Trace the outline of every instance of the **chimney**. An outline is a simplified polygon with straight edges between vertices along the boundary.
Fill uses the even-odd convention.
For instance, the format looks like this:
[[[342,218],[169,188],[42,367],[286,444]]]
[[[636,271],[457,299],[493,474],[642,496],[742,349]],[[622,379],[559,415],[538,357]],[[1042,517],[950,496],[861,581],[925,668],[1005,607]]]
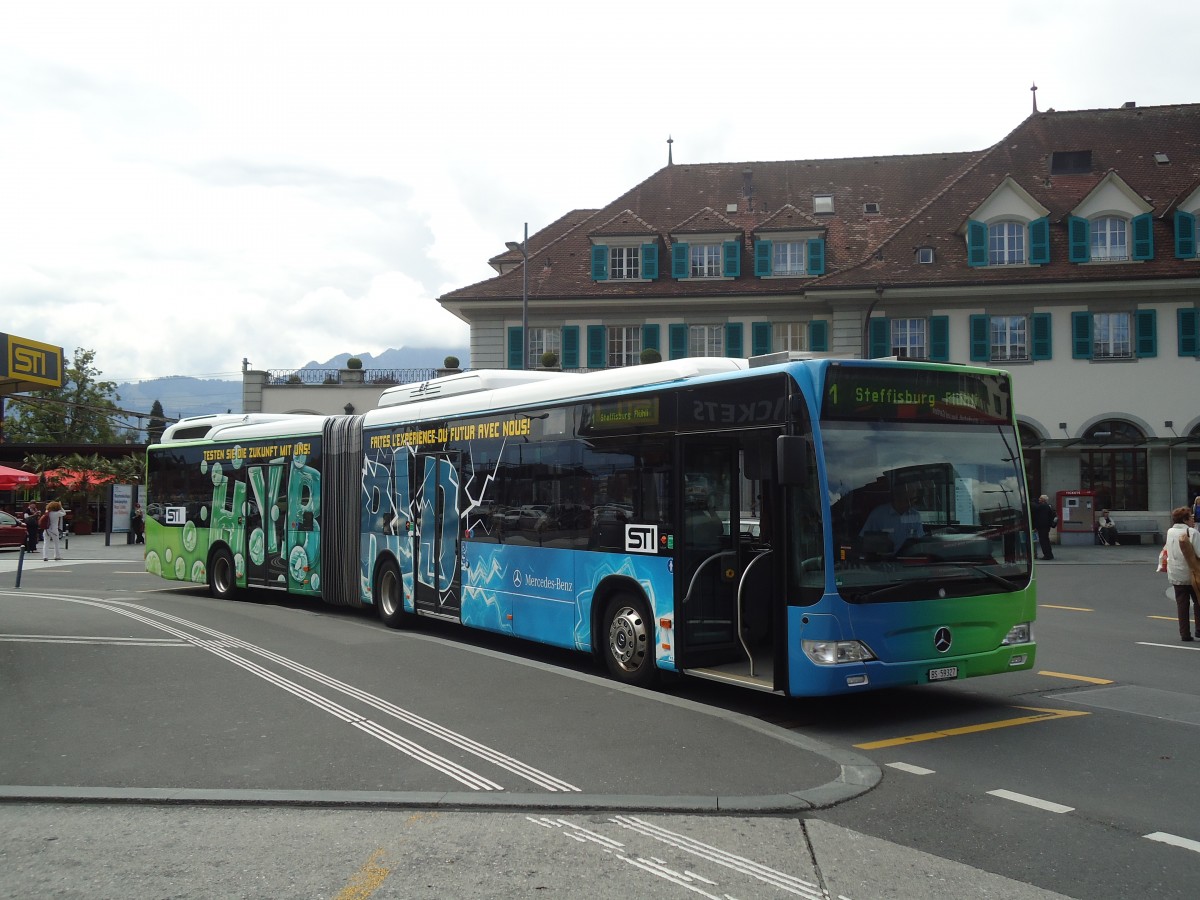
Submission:
[[[752,180],[753,174],[753,170],[749,168],[743,169],[743,187],[742,192],[744,198],[748,199],[753,196],[753,184]]]

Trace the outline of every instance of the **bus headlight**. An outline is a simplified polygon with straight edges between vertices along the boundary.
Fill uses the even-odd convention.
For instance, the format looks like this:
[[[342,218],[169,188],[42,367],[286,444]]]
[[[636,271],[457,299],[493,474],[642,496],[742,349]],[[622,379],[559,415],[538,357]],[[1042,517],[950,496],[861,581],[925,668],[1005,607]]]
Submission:
[[[1032,639],[1032,622],[1023,622],[1012,627],[1002,642],[1002,646],[1018,644],[1030,643]]]
[[[802,647],[806,655],[817,665],[832,665],[865,661],[875,659],[874,655],[863,643],[856,641],[825,641],[803,640]]]

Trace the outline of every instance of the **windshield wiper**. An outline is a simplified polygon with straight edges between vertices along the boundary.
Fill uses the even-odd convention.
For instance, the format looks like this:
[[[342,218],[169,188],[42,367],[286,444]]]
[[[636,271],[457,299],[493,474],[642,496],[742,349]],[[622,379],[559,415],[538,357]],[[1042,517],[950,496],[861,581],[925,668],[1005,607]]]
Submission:
[[[982,575],[986,578],[1010,591],[1019,591],[1019,585],[1000,575],[986,569],[981,565],[960,561],[937,561],[927,564],[932,567],[951,566],[972,570]]]

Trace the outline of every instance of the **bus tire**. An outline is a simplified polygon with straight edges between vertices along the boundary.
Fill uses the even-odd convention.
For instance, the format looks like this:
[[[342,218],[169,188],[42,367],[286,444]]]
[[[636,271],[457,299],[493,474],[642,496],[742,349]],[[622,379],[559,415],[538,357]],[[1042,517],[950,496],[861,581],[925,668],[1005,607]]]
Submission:
[[[233,555],[227,547],[218,547],[213,553],[209,562],[208,571],[208,582],[210,594],[213,598],[221,600],[233,600],[237,590],[237,574]]]
[[[402,578],[397,564],[391,559],[380,564],[376,573],[374,588],[374,599],[381,621],[390,628],[399,628],[411,626],[414,616],[404,609],[404,591]]]
[[[657,672],[654,661],[654,642],[653,625],[644,599],[628,592],[619,592],[608,600],[603,621],[603,654],[608,670],[614,678],[626,684],[647,687],[655,683]]]

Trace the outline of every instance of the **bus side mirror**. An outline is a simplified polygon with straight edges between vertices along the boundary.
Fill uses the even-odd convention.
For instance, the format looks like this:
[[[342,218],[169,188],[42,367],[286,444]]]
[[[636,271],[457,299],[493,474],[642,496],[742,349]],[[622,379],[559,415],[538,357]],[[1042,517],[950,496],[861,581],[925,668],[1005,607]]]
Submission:
[[[808,440],[804,437],[788,435],[780,435],[776,441],[776,459],[779,485],[788,486],[805,486],[808,481]]]

